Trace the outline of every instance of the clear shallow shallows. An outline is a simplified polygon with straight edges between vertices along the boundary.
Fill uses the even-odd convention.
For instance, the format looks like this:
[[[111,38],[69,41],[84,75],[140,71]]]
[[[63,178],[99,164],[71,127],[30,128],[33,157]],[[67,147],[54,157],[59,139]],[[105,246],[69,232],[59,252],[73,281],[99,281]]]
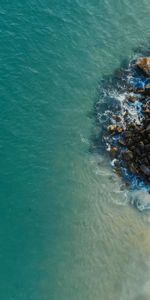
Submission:
[[[0,298],[4,300],[107,300],[148,300],[150,296],[149,282],[150,278],[150,214],[140,214],[129,205],[129,195],[120,190],[120,183],[113,173],[102,148],[99,156],[89,153],[90,135],[93,122],[88,116],[92,108],[99,79],[113,72],[119,66],[123,59],[132,55],[133,49],[145,42],[149,43],[149,21],[150,5],[148,0],[136,1],[63,1],[24,1],[1,1],[0,10],[1,37],[0,50],[1,67],[0,72],[1,117],[0,146],[0,175],[1,180],[0,215]]]

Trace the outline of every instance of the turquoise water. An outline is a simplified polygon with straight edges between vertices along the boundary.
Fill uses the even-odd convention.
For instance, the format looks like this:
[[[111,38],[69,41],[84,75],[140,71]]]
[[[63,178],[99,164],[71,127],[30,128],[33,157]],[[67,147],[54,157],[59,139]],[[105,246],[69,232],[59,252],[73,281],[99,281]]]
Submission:
[[[1,64],[0,73],[1,116],[0,121],[0,173],[1,177],[0,218],[0,298],[4,300],[119,300],[148,300],[150,296],[150,213],[141,214],[129,204],[129,194],[120,188],[120,180],[113,174],[108,158],[102,148],[99,155],[89,152],[90,136],[95,127],[94,120],[89,117],[97,94],[98,82],[102,77],[113,73],[123,60],[131,56],[134,48],[150,41],[149,26],[150,5],[148,0],[136,1],[74,1],[37,1],[33,0],[20,2],[1,1],[0,10],[0,32],[1,36],[0,51]]]

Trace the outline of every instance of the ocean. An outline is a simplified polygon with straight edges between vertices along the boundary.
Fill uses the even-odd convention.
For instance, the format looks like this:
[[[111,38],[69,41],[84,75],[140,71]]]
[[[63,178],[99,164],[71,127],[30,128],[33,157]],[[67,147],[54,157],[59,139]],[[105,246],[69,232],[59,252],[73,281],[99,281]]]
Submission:
[[[130,59],[135,49],[144,44],[149,46],[150,40],[149,22],[150,5],[148,0],[136,1],[123,0],[101,1],[39,0],[21,1],[0,1],[0,33],[1,37],[0,50],[0,108],[1,112],[0,125],[0,196],[0,299],[7,300],[150,300],[150,212],[141,213],[131,205],[128,191],[122,188],[121,180],[113,172],[108,155],[102,146],[98,153],[90,150],[92,136],[96,129],[95,121],[92,115],[93,107],[98,95],[99,84],[102,79],[112,75],[115,69],[119,68],[123,61]],[[140,197],[145,197],[142,191]]]

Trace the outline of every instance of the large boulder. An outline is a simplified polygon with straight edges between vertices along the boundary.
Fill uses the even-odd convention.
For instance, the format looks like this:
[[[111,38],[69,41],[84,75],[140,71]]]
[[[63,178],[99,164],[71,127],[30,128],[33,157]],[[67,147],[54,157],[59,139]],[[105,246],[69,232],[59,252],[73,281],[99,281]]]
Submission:
[[[150,76],[150,57],[140,57],[142,58],[138,58],[136,62],[136,64],[146,75]]]

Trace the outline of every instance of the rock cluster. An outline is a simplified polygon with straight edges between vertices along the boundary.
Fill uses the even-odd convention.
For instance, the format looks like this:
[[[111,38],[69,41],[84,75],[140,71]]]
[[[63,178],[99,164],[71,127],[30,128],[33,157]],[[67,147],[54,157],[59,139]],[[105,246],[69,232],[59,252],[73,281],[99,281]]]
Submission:
[[[107,124],[107,131],[105,134],[105,139],[109,151],[111,156],[114,161],[114,167],[117,173],[121,175],[124,168],[131,174],[138,177],[146,184],[150,184],[150,97],[149,99],[150,91],[150,78],[147,76],[150,76],[150,57],[141,57],[143,58],[138,58],[134,65],[136,67],[137,65],[136,76],[132,80],[133,85],[129,82],[127,85],[127,91],[125,99],[123,104],[127,104],[122,114],[113,115],[111,124]],[[133,106],[137,113],[138,120],[129,117],[129,110],[126,108],[129,103],[129,108]]]

